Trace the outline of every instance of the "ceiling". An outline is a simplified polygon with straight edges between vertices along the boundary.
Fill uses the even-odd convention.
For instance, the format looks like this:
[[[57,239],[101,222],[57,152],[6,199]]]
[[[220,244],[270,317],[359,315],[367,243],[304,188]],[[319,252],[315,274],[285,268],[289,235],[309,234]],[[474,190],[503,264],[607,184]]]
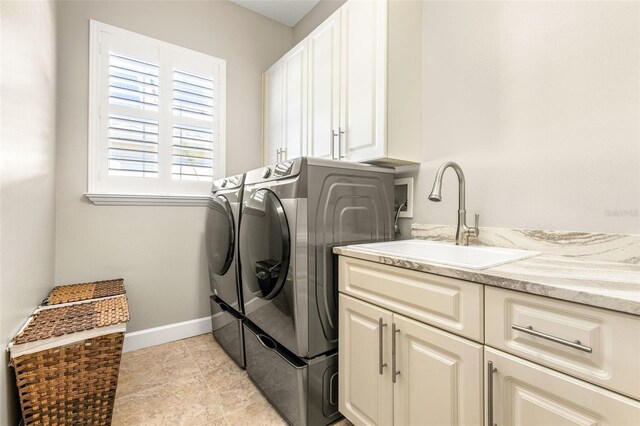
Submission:
[[[320,0],[230,0],[243,7],[274,20],[287,26],[292,27],[296,25]]]

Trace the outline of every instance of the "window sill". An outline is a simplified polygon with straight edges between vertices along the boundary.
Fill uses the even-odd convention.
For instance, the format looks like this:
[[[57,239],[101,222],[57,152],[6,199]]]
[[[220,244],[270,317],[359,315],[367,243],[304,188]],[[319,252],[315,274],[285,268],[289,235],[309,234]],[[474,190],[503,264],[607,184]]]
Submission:
[[[209,196],[189,195],[148,195],[126,194],[104,194],[88,193],[84,195],[95,205],[100,206],[194,206],[198,207],[203,206],[207,206],[209,201]]]

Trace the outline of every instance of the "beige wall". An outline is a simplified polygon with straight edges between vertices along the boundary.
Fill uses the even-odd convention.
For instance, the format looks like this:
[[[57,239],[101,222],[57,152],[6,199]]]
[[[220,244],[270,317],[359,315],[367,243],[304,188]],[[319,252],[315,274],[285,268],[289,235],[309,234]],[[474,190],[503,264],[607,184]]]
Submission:
[[[640,2],[444,2],[423,2],[423,152],[415,189],[415,223],[456,224],[457,184],[454,172],[448,170],[443,187],[443,201],[438,205],[427,200],[436,170],[443,161],[452,160],[461,163],[467,179],[467,211],[470,222],[474,213],[481,213],[482,226],[640,234],[640,32]],[[402,226],[406,237],[411,220],[404,218]]]
[[[293,43],[294,45],[303,39],[332,14],[347,1],[345,0],[321,0],[318,4],[293,27]]]
[[[59,5],[59,131],[58,136],[56,282],[63,283],[119,277],[125,277],[130,302],[131,322],[128,330],[133,331],[207,316],[209,312],[207,271],[203,251],[205,207],[96,207],[82,197],[87,188],[87,134],[89,18],[219,57],[227,60],[227,175],[235,174],[261,166],[261,73],[291,47],[292,29],[226,1],[191,2],[187,1],[164,1],[151,3],[147,1],[62,1]]]
[[[4,349],[23,323],[46,295],[54,280],[55,194],[55,159],[56,29],[56,8],[53,2],[40,1],[22,2],[2,1],[0,8],[0,103],[0,346],[2,350],[0,360],[0,426],[16,426],[19,421],[13,372],[7,367],[8,357]]]

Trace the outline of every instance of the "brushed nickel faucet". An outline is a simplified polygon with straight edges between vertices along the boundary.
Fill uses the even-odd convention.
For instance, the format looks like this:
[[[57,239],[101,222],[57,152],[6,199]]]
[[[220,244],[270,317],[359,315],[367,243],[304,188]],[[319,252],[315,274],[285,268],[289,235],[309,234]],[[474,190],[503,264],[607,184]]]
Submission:
[[[465,179],[464,174],[461,168],[457,163],[450,161],[442,164],[437,172],[433,188],[428,198],[432,201],[439,202],[442,200],[441,193],[443,175],[447,168],[451,168],[456,172],[459,182],[459,202],[457,226],[455,241],[455,245],[468,245],[470,236],[478,237],[479,233],[479,214],[475,214],[475,227],[469,228],[466,224],[465,195]]]

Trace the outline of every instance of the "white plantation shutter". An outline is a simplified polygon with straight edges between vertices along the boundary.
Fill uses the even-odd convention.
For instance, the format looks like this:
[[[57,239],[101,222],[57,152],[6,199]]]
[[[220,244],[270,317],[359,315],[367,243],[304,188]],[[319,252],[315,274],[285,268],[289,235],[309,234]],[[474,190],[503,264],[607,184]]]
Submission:
[[[109,114],[108,141],[108,175],[115,176],[145,177],[158,178],[158,120],[150,120],[133,116],[126,116],[114,114]]]
[[[91,65],[89,167],[89,192],[101,194],[198,195],[208,194],[212,180],[224,176],[225,131],[225,61],[100,23],[91,20]]]
[[[173,130],[172,174],[175,179],[185,180],[206,181],[211,182],[213,177],[213,157],[215,137],[213,122],[215,117],[214,104],[214,78],[178,70],[173,72],[173,103],[172,107],[174,118]]]
[[[212,181],[213,167],[213,133],[211,129],[204,127],[200,127],[180,125],[174,125],[173,130],[173,151],[172,174],[175,179]]]
[[[137,110],[159,112],[159,64],[146,62],[112,51],[109,54],[109,70],[108,93],[110,105],[118,105],[133,111],[125,115],[110,112],[108,116],[108,176],[122,176],[158,178],[158,168],[159,118],[146,118],[137,116]]]
[[[173,74],[173,109],[174,115],[179,116],[190,117],[211,122],[213,119],[213,107],[214,85],[213,79],[205,76],[201,76],[186,72],[176,70]]]
[[[142,61],[138,59],[115,52],[111,51],[109,54],[109,90],[108,92],[110,104],[121,105],[137,109],[153,111],[158,111],[159,89],[159,64]]]

